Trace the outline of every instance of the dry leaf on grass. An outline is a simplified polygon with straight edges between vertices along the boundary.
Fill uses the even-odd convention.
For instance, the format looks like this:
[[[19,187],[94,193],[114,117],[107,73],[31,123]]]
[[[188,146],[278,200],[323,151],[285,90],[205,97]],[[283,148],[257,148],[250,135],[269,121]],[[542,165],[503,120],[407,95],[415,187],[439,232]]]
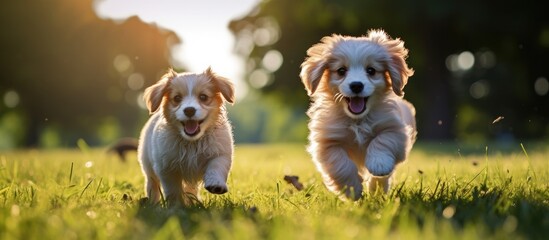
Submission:
[[[297,190],[301,191],[303,188],[303,184],[299,182],[299,178],[298,176],[286,175],[284,176],[284,180],[288,183],[293,185]]]
[[[497,117],[495,120],[493,120],[492,124],[494,124],[504,119],[504,117],[502,116]]]

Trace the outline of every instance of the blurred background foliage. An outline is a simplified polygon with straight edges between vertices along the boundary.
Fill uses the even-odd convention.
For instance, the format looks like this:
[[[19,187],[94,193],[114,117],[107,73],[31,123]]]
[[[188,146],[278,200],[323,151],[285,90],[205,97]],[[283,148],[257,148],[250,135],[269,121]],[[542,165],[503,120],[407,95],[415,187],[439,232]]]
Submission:
[[[357,36],[366,34],[369,29],[384,28],[392,37],[404,39],[406,47],[410,50],[408,65],[416,70],[405,90],[407,99],[416,105],[420,140],[498,141],[507,142],[528,139],[546,139],[549,134],[549,85],[548,81],[549,67],[546,57],[549,52],[549,19],[540,5],[534,1],[525,1],[517,4],[489,1],[443,1],[427,0],[417,1],[401,0],[397,1],[311,0],[296,1],[290,0],[272,0],[262,2],[246,16],[231,22],[229,26],[237,40],[235,49],[247,62],[247,79],[251,87],[282,105],[291,108],[289,120],[302,117],[309,102],[298,76],[305,52],[311,45],[319,42],[322,37],[334,33]],[[493,122],[501,116],[500,121]]]
[[[500,141],[547,140],[549,136],[549,67],[546,59],[549,54],[549,19],[538,1],[524,1],[519,4],[489,1],[446,1],[424,0],[420,1],[286,0],[261,1],[248,15],[232,21],[228,26],[236,38],[234,50],[246,64],[246,76],[242,77],[252,89],[247,96],[229,109],[237,143],[249,142],[306,141],[308,119],[304,113],[310,102],[298,76],[307,49],[326,35],[334,33],[361,36],[374,27],[385,29],[392,37],[403,39],[410,52],[408,63],[416,72],[405,89],[407,99],[416,105],[420,141]],[[105,145],[125,136],[137,137],[140,129],[148,117],[140,100],[143,89],[155,82],[170,66],[172,47],[184,41],[171,31],[147,24],[136,17],[117,22],[98,18],[93,9],[93,0],[20,0],[5,2],[0,10],[0,23],[2,30],[0,62],[0,148],[29,147],[72,147],[81,138],[91,145]]]
[[[2,97],[0,108],[0,147],[5,148],[25,146],[40,147],[74,146],[78,138],[83,138],[92,144],[105,144],[113,141],[122,136],[135,136],[146,118],[146,112],[138,107],[140,95],[145,87],[152,84],[170,67],[170,47],[181,41],[174,33],[144,23],[135,16],[122,22],[106,21],[98,18],[92,8],[93,0],[57,0],[53,1],[41,0],[4,1],[0,10],[0,21],[2,32],[0,61],[2,69],[0,73],[0,93]]]

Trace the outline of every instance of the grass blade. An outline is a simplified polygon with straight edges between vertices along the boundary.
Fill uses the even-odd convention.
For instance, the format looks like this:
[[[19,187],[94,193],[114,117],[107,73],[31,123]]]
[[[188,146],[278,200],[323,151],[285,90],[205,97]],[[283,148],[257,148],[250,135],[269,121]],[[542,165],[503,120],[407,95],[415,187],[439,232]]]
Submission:
[[[79,197],[80,199],[84,193],[88,188],[92,182],[93,182],[95,178],[94,178],[90,180],[81,193]]]
[[[520,145],[522,149],[522,150],[526,157],[528,162],[528,170],[531,171],[535,179],[537,180],[537,177],[535,172],[533,168],[532,167],[531,159],[530,158],[523,144],[524,143],[520,143]]]
[[[69,176],[69,180],[68,185],[70,185],[72,181],[73,169],[74,162],[71,162],[71,164]]]
[[[100,178],[100,180],[96,189],[94,196],[94,198],[97,196],[99,189],[101,185],[102,181],[103,178]]]

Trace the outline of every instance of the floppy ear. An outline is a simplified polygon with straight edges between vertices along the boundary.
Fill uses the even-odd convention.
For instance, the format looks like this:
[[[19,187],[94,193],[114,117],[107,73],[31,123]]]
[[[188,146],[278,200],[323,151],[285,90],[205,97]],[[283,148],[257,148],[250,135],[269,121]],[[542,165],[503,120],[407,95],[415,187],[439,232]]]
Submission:
[[[173,78],[177,76],[177,73],[173,69],[169,69],[167,73],[161,77],[159,81],[153,85],[147,88],[144,93],[144,98],[145,102],[150,114],[154,113],[159,107],[162,101],[163,96],[166,92],[169,81]]]
[[[391,39],[387,37],[380,43],[385,47],[388,52],[390,56],[390,60],[388,63],[388,71],[391,79],[393,91],[399,96],[404,96],[403,87],[408,83],[408,78],[414,74],[414,69],[409,68],[405,60],[408,56],[408,50],[404,46],[404,42],[399,39]]]
[[[307,91],[309,96],[312,96],[315,92],[328,66],[327,57],[328,48],[331,43],[339,36],[334,35],[325,37],[321,38],[321,43],[316,44],[307,50],[307,54],[308,56],[305,60],[301,65],[300,77]]]
[[[231,104],[233,104],[235,100],[234,91],[234,86],[230,80],[224,77],[218,75],[214,73],[211,69],[211,67],[207,67],[209,68],[205,71],[205,73],[215,84],[221,94],[225,100]]]

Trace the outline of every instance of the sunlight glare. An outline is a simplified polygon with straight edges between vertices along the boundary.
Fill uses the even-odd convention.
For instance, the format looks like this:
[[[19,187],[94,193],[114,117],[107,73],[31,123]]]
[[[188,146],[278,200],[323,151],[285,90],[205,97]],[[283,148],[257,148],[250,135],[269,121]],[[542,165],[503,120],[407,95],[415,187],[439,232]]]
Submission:
[[[104,0],[95,2],[94,8],[98,16],[104,19],[121,20],[136,15],[145,22],[155,24],[162,28],[171,30],[181,38],[182,44],[172,46],[172,65],[177,68],[181,68],[193,72],[201,72],[211,66],[215,73],[230,79],[235,85],[237,101],[247,95],[248,88],[244,80],[244,61],[235,54],[235,50],[251,51],[249,43],[240,43],[236,46],[234,38],[227,26],[230,21],[246,15],[258,4],[259,0],[237,0],[231,1],[217,0],[195,1],[161,0],[156,1],[140,0]],[[119,58],[115,65],[116,70],[129,76],[133,71],[124,71],[131,68],[129,58]],[[258,35],[269,35],[265,42],[269,42],[274,39],[278,40],[278,34],[274,33],[267,27],[265,33],[258,33]],[[254,41],[252,36],[249,41]],[[131,100],[135,103],[135,97]]]

